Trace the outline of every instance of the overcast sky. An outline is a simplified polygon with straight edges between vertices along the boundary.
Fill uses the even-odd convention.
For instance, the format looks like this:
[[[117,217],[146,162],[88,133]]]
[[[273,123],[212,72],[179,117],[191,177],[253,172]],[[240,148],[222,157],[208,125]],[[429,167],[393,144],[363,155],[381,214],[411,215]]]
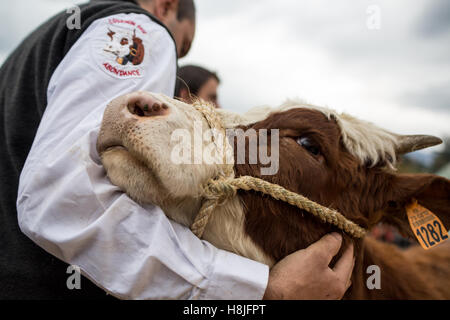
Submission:
[[[198,12],[197,34],[191,51],[188,56],[180,61],[180,65],[191,63],[199,64],[217,72],[222,81],[218,97],[222,106],[237,111],[244,111],[255,105],[266,104],[276,105],[288,98],[298,98],[346,112],[373,122],[387,129],[401,133],[423,133],[441,136],[450,135],[450,1],[446,0],[371,0],[318,0],[312,1],[282,0],[196,0]],[[80,1],[52,0],[15,0],[4,5],[0,13],[0,61],[33,29],[51,15]]]

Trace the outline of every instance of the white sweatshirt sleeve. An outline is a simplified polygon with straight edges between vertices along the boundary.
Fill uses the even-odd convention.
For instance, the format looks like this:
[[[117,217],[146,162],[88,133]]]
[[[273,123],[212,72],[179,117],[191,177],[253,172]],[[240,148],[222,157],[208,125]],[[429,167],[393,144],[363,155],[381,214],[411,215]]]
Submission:
[[[267,266],[219,249],[193,235],[189,229],[168,219],[159,207],[153,206],[142,207],[109,182],[96,150],[96,140],[106,104],[117,96],[136,90],[145,90],[172,95],[176,77],[176,57],[174,43],[165,29],[144,15],[134,14],[121,14],[95,21],[74,45],[54,72],[48,88],[48,104],[21,175],[17,203],[18,219],[21,230],[42,248],[67,263],[79,266],[83,274],[108,293],[123,299],[262,299],[268,280]],[[140,46],[132,46],[140,40]]]

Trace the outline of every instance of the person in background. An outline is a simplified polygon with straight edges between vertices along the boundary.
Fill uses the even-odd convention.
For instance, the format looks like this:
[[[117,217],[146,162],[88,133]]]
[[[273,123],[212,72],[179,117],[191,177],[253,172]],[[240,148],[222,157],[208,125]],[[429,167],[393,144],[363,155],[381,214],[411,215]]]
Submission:
[[[380,223],[374,227],[370,233],[377,240],[397,245],[399,247],[405,249],[409,247],[413,244],[413,241],[405,236],[402,236],[398,229],[391,225]]]
[[[177,80],[175,96],[188,103],[192,103],[197,97],[205,101],[213,103],[216,107],[220,108],[218,101],[218,97],[217,90],[220,83],[220,80],[216,73],[213,72],[199,66],[191,65],[187,65],[180,68],[177,75]]]

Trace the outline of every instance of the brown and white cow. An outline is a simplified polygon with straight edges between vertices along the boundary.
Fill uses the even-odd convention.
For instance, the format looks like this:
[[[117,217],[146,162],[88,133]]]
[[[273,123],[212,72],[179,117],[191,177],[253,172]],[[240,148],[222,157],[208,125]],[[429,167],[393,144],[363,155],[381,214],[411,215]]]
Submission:
[[[335,209],[357,224],[369,230],[379,222],[391,223],[407,236],[414,237],[407,220],[405,206],[414,199],[437,215],[448,230],[450,223],[450,180],[430,174],[397,174],[394,169],[398,154],[440,143],[439,138],[418,136],[406,137],[393,134],[364,121],[328,109],[295,102],[288,102],[277,108],[257,108],[243,115],[217,110],[225,128],[279,129],[279,171],[274,175],[261,176],[262,164],[234,163],[235,176],[251,175],[280,185],[321,204]],[[175,143],[171,137],[174,130],[181,128],[193,132],[195,122],[200,123],[206,131],[210,127],[202,114],[190,105],[160,95],[143,92],[136,92],[118,98],[110,103],[105,113],[97,147],[110,180],[139,203],[151,203],[159,205],[170,218],[187,226],[191,225],[202,204],[202,185],[221,174],[222,166],[215,164],[174,164],[170,156]],[[339,230],[292,206],[254,192],[239,192],[236,196],[217,208],[207,225],[203,238],[218,247],[267,264],[271,266],[290,253],[308,246],[330,232]],[[358,240],[344,234],[344,243],[354,241],[356,261],[351,286],[345,297],[352,299],[450,299],[450,240],[426,251],[419,247],[403,250],[368,237]],[[381,290],[369,290],[366,285],[366,268],[375,264],[381,268]]]

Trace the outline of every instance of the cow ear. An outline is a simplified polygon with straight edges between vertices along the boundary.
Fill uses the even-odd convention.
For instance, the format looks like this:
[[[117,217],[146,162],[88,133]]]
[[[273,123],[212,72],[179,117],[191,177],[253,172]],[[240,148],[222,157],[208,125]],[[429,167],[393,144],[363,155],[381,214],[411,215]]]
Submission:
[[[396,174],[390,177],[389,182],[384,195],[385,202],[383,212],[383,221],[397,226],[402,233],[411,237],[415,237],[410,227],[407,214],[406,207],[415,201],[420,205],[433,213],[442,221],[447,231],[450,227],[450,180],[442,177],[430,174]]]

